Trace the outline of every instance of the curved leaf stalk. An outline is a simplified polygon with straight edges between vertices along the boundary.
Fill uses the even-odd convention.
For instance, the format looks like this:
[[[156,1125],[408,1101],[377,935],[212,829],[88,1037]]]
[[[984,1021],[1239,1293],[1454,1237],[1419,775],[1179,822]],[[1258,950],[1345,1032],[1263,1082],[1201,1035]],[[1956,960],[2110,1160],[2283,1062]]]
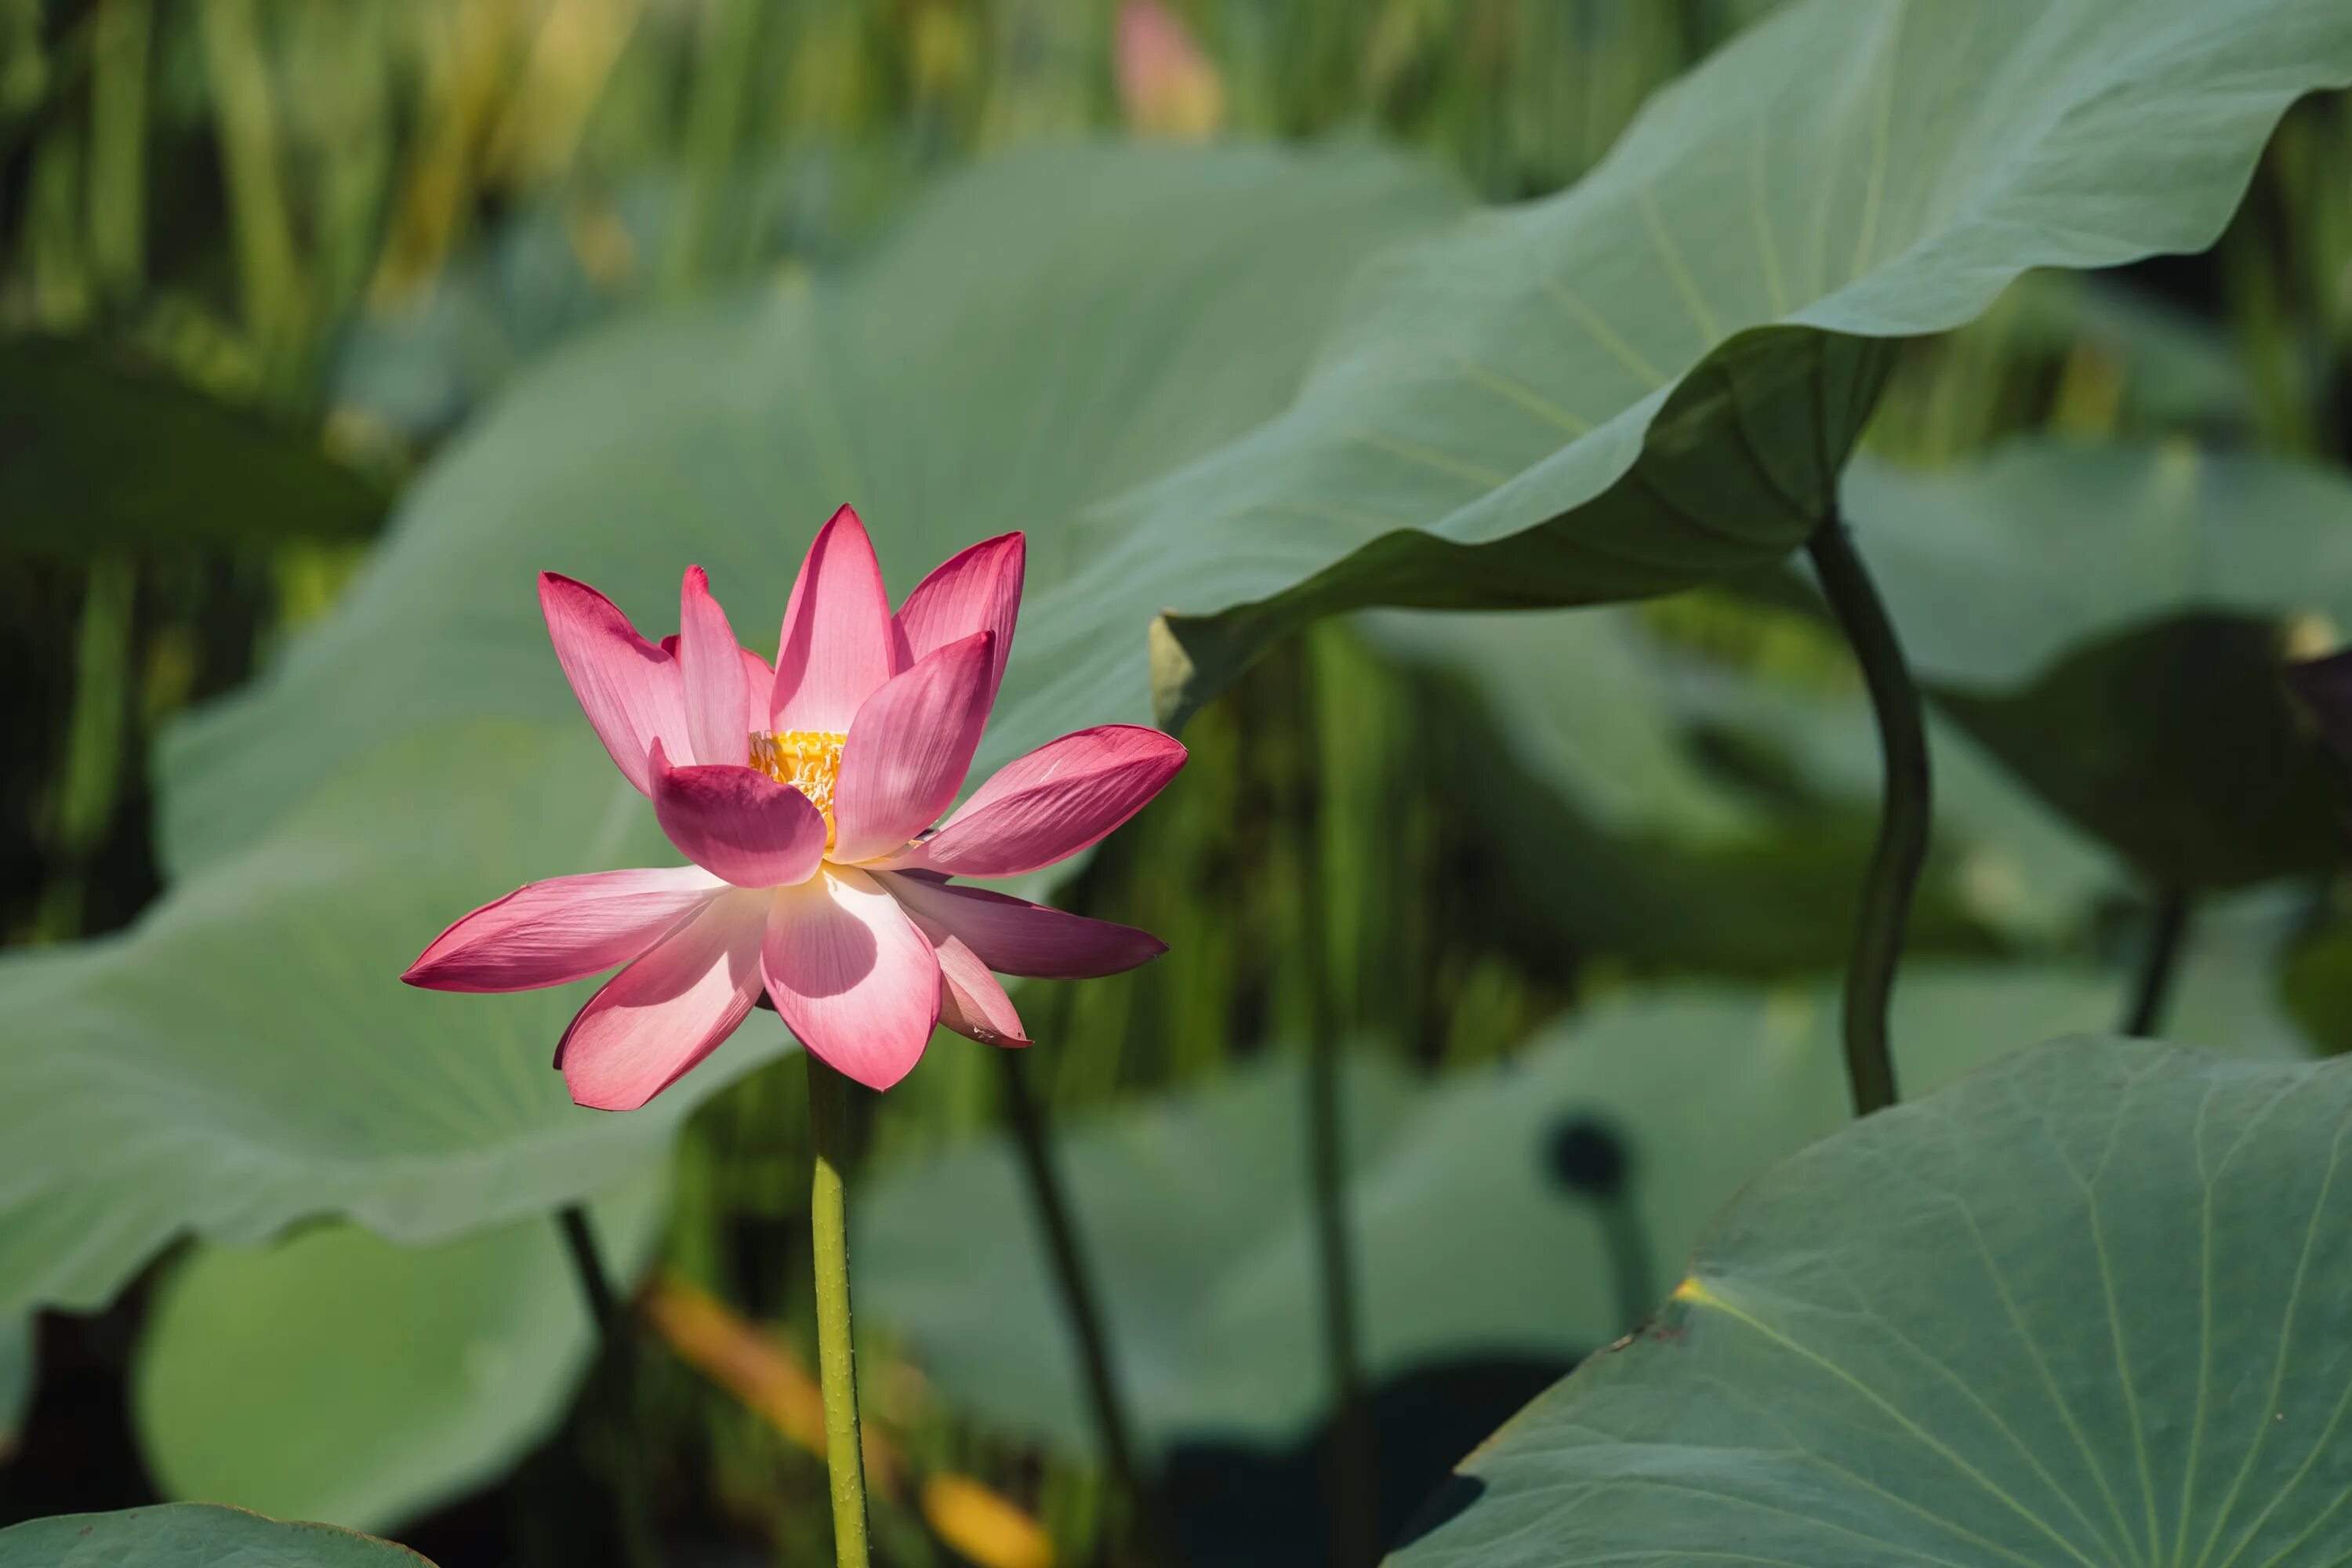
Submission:
[[[627,1568],[655,1568],[660,1560],[643,1467],[643,1434],[637,1395],[637,1372],[633,1322],[629,1311],[614,1293],[592,1221],[583,1205],[572,1204],[561,1210],[557,1217],[579,1287],[599,1336],[599,1364],[605,1386],[605,1452],[622,1558]]]
[[[1893,1105],[1898,1096],[1888,1034],[1888,1008],[1914,895],[1926,859],[1932,817],[1932,785],[1921,699],[1885,609],[1841,514],[1834,509],[1808,539],[1807,547],[1821,589],[1852,647],[1867,687],[1881,742],[1884,778],[1881,826],[1869,867],[1845,984],[1843,1025],[1848,1075],[1857,1117]]]
[[[851,1143],[848,1080],[812,1053],[806,1051],[810,1123],[814,1157],[812,1189],[812,1219],[820,1378],[824,1411],[827,1463],[838,1568],[869,1568],[868,1521],[853,1344],[844,1173]]]
[[[1058,1165],[1054,1157],[1045,1116],[1028,1079],[1024,1051],[999,1050],[1007,1116],[1014,1134],[1033,1209],[1045,1237],[1061,1305],[1076,1342],[1105,1473],[1129,1513],[1124,1527],[1129,1539],[1142,1538],[1149,1552],[1162,1540],[1157,1529],[1158,1511],[1136,1460],[1131,1420],[1116,1374],[1108,1319],[1088,1268]],[[1065,1005],[1056,1008],[1056,1023],[1065,1026],[1072,1010]]]
[[[2160,1033],[2189,921],[2192,900],[2183,888],[2164,889],[2154,904],[2148,943],[2120,1032],[2136,1037],[2152,1037]]]
[[[1306,954],[1310,1035],[1306,1112],[1309,1171],[1328,1374],[1334,1412],[1326,1481],[1335,1563],[1341,1568],[1365,1568],[1379,1556],[1378,1457],[1365,1394],[1352,1243],[1346,1208],[1347,1171],[1341,1051],[1325,898],[1328,894],[1327,819],[1317,797],[1325,748],[1320,679],[1310,652],[1302,646],[1299,689],[1307,742],[1297,770],[1297,805],[1293,825],[1302,847],[1301,937]]]

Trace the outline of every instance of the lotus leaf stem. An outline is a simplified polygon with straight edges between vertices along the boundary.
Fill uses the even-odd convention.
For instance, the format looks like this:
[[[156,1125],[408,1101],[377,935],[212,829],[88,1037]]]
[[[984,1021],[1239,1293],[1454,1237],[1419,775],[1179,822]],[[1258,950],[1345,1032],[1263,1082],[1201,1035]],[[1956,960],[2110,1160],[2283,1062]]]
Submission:
[[[637,1372],[634,1323],[627,1307],[614,1293],[592,1219],[583,1205],[572,1204],[559,1211],[558,1221],[578,1284],[599,1338],[599,1363],[605,1388],[608,1463],[622,1557],[629,1568],[656,1568],[659,1558],[643,1468],[644,1444],[637,1394]]]
[[[1932,787],[1922,702],[1885,607],[1841,516],[1834,509],[1809,538],[1807,548],[1822,591],[1853,649],[1865,681],[1881,742],[1884,773],[1883,803],[1878,837],[1867,871],[1844,992],[1843,1027],[1847,1070],[1857,1117],[1894,1105],[1898,1094],[1889,1040],[1888,1009],[1916,889],[1926,859],[1932,817]]]

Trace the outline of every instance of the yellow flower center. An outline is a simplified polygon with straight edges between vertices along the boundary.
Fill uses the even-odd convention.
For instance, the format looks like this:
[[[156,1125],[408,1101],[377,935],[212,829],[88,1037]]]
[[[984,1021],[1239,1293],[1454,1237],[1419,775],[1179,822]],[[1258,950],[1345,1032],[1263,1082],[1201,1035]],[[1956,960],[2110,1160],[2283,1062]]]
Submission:
[[[827,829],[826,848],[829,853],[835,844],[834,797],[846,734],[808,731],[793,731],[781,733],[762,731],[751,734],[749,765],[803,795],[823,815]]]

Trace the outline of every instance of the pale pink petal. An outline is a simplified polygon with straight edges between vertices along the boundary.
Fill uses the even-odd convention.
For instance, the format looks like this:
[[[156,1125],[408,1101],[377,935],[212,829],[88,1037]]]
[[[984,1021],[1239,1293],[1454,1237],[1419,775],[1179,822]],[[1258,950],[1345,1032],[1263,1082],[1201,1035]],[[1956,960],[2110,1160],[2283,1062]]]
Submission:
[[[619,769],[641,793],[651,793],[646,755],[654,740],[663,740],[679,755],[687,755],[688,733],[680,674],[671,655],[640,637],[618,608],[591,587],[553,573],[540,574],[541,603],[559,662],[590,721]]]
[[[728,884],[698,867],[622,870],[565,876],[533,883],[469,913],[440,933],[402,976],[405,983],[425,988],[456,992],[505,992],[561,984],[613,968],[636,958],[692,913],[728,888]]]
[[[1015,1008],[1001,984],[968,946],[956,938],[941,933],[934,942],[941,973],[940,1025],[984,1044],[1020,1048],[1031,1043]]]
[[[897,849],[938,820],[962,784],[987,718],[993,633],[983,630],[940,648],[884,685],[861,707],[847,733],[835,794],[836,843],[831,858],[850,863]]]
[[[744,658],[723,609],[709,592],[706,573],[698,565],[686,572],[681,590],[680,635],[677,654],[693,763],[742,766],[748,759],[750,730],[742,722],[750,700],[744,689]]]
[[[654,805],[657,820],[675,846],[692,861],[740,888],[762,888],[802,882],[814,873],[824,851],[826,834],[823,815],[800,792],[747,766],[671,766],[657,742],[652,756]]]
[[[769,900],[766,895],[731,890],[710,900],[698,915],[608,982],[575,1016],[558,1046],[555,1059],[577,1104],[614,1111],[639,1108],[703,1058],[743,1023],[760,990],[759,950]]]
[[[746,736],[771,729],[770,701],[773,681],[773,671],[767,660],[749,648],[739,649],[744,671],[745,690],[744,731]]]
[[[994,632],[995,640],[987,689],[992,704],[1011,651],[1025,571],[1025,538],[1017,531],[970,546],[937,568],[910,593],[897,616],[912,659],[919,660],[936,649],[979,631]]]
[[[853,509],[844,505],[818,533],[803,564],[786,607],[771,697],[772,729],[780,732],[794,730],[845,733],[863,701],[909,663],[903,635],[892,616],[879,565],[866,531]]]
[[[961,941],[992,971],[1025,977],[1056,979],[1096,977],[1131,969],[1166,952],[1166,943],[1140,930],[1083,917],[984,889],[950,885],[919,875],[881,873],[875,879],[929,931],[935,929]]]
[[[808,1048],[834,1068],[871,1089],[887,1089],[914,1067],[940,1014],[940,970],[934,949],[897,902],[863,871],[828,864],[814,879],[776,892],[761,956],[769,996],[786,1024]]]
[[[1009,877],[1048,866],[1097,842],[1146,805],[1181,767],[1187,752],[1173,738],[1145,727],[1112,724],[1066,735],[1008,764],[975,792],[932,836],[884,863],[892,868],[920,868],[961,877]]]

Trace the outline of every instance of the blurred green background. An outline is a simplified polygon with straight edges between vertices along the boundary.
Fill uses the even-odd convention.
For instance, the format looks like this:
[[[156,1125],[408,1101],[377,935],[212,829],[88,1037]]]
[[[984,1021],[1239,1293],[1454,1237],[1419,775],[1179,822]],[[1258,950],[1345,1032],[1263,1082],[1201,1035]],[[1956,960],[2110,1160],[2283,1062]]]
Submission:
[[[1094,0],[0,0],[0,932],[28,947],[121,929],[159,890],[150,767],[165,725],[267,669],[282,641],[329,611],[412,479],[533,362],[613,319],[785,279],[857,253],[929,180],[990,153],[1091,138],[1381,140],[1417,149],[1495,201],[1559,190],[1599,159],[1646,95],[1768,7],[1725,0],[1174,0],[1121,49],[1120,7]],[[1266,660],[1187,730],[1194,760],[1174,787],[1062,891],[1072,908],[1150,927],[1174,951],[1131,978],[1020,994],[1050,1048],[1032,1067],[1067,1122],[1238,1076],[1244,1097],[1310,1024],[1318,964],[1365,1072],[1370,1128],[1385,1088],[1534,1054],[1664,977],[1726,978],[1803,1015],[1842,963],[1875,787],[1858,684],[1831,635],[1769,587],[1706,590],[1623,611],[1515,616],[1503,627],[1394,614],[1327,625]],[[2290,111],[2216,248],[2097,277],[2029,277],[1962,332],[1905,348],[1868,443],[1874,458],[1960,465],[2021,434],[2267,454],[2338,471],[2352,454],[2352,110],[2339,95]],[[696,1114],[669,1184],[669,1218],[614,1219],[657,1265],[651,1467],[666,1528],[711,1563],[822,1560],[824,1473],[793,1426],[806,1415],[805,1163],[796,1063],[760,1069]],[[1914,951],[2084,984],[2032,1016],[2121,1016],[2169,863],[2128,831],[2084,833],[2115,802],[2023,788],[1998,762],[2075,710],[1953,714],[1937,739],[1944,812]],[[0,1475],[0,1519],[139,1502],[178,1488],[156,1458],[241,1442],[186,1375],[133,1417],[138,1346],[162,1324],[204,1349],[203,1260],[167,1259],[108,1311],[41,1321],[33,1403]],[[877,1428],[899,1458],[879,1530],[891,1562],[1083,1563],[1100,1548],[1104,1499],[1083,1448],[965,1390],[942,1399],[913,1356],[867,1372]],[[2187,879],[2262,887],[2204,904],[2181,1008],[2335,1049],[2347,956],[2326,847],[2239,837]],[[595,1422],[576,1412],[556,1429],[439,1434],[480,1454],[455,1496],[444,1474],[375,1496],[316,1487],[444,1564],[576,1562],[594,1553]],[[1171,1481],[1199,1561],[1300,1561],[1265,1500],[1312,1470],[1311,1424],[1174,1446]],[[998,1079],[984,1052],[950,1039],[870,1119],[869,1163],[964,1193],[982,1184],[926,1162],[998,1121]],[[1383,1415],[1429,1449],[1390,1458],[1426,1481],[1566,1361],[1467,1355],[1382,1385]],[[1244,1110],[1208,1111],[1220,1157],[1284,1165]],[[373,1302],[405,1288],[357,1254],[329,1270]],[[2339,638],[2280,605],[2272,631],[2317,649]],[[1121,1181],[1116,1141],[1076,1159],[1107,1191]]]

